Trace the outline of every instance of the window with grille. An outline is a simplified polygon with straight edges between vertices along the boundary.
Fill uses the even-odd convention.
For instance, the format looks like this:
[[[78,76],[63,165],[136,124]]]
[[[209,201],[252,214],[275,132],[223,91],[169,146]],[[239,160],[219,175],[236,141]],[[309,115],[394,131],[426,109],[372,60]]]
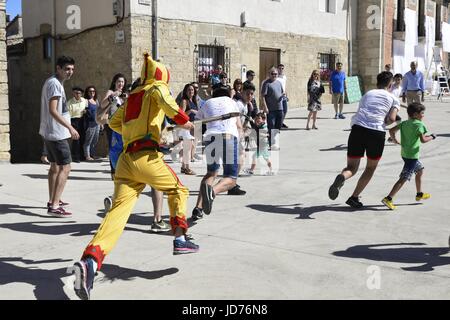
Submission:
[[[338,62],[337,60],[337,56],[336,54],[324,53],[320,53],[320,79],[323,81],[329,81],[331,73],[334,71],[336,62]]]
[[[229,48],[225,48],[224,46],[206,45],[198,45],[198,51],[197,66],[198,82],[201,84],[208,84],[211,78],[217,71],[217,66],[220,65],[223,67],[223,71],[229,74]]]
[[[405,9],[405,0],[397,0],[397,5],[396,24],[396,31],[401,31],[399,32],[405,31],[404,13]]]

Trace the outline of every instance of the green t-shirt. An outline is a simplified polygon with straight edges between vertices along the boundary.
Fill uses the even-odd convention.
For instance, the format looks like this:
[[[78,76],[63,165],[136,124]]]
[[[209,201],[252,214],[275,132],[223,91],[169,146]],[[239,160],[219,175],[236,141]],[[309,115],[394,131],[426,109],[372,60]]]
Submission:
[[[419,159],[420,148],[421,142],[420,138],[423,134],[427,133],[427,129],[422,121],[415,119],[408,119],[410,120],[404,121],[400,124],[401,140],[401,154],[403,158],[412,159]]]

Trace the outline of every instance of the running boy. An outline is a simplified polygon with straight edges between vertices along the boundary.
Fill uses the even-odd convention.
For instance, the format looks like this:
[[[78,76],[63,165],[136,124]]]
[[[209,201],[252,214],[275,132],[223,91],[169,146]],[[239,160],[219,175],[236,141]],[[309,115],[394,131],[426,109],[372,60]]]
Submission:
[[[347,165],[337,177],[329,189],[329,199],[334,200],[338,197],[340,188],[343,186],[345,181],[355,175],[358,170],[361,160],[366,152],[368,158],[365,170],[358,181],[357,185],[352,195],[345,203],[354,208],[360,208],[364,206],[359,200],[359,196],[370,181],[382,156],[384,149],[384,144],[386,132],[386,126],[394,122],[396,118],[400,104],[399,100],[387,91],[392,82],[393,76],[391,72],[381,72],[377,77],[377,89],[371,90],[365,94],[359,104],[358,111],[352,119],[352,127],[348,142]]]
[[[426,107],[419,103],[411,103],[407,109],[409,120],[403,122],[389,131],[391,137],[394,142],[398,143],[394,134],[400,129],[401,139],[401,154],[404,164],[399,180],[395,183],[389,195],[382,200],[382,203],[392,210],[396,209],[396,207],[393,203],[393,198],[406,182],[410,180],[413,174],[415,174],[415,179],[417,192],[416,197],[416,201],[424,200],[430,198],[430,193],[423,193],[421,188],[422,182],[422,177],[424,168],[422,164],[419,160],[420,147],[421,143],[425,143],[435,139],[436,135],[426,135],[427,129],[422,121]]]

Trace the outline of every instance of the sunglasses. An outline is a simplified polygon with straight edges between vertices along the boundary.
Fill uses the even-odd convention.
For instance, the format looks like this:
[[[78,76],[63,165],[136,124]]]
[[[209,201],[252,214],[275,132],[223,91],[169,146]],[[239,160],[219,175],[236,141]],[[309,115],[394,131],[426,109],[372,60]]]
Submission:
[[[279,74],[277,73],[271,73],[271,75],[277,76]]]

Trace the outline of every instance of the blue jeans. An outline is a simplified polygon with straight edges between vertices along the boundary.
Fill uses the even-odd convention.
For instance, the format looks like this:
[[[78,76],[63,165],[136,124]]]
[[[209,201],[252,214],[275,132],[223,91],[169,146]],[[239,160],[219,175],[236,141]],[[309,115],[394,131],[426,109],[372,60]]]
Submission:
[[[269,111],[268,117],[267,118],[267,122],[269,133],[269,142],[271,146],[273,142],[272,137],[272,130],[276,130],[280,131],[282,126],[283,120],[283,110],[278,110],[276,111]]]
[[[282,101],[283,109],[283,114],[282,123],[284,123],[285,118],[288,111],[288,100],[285,96],[285,99],[284,97]]]
[[[223,176],[234,179],[238,178],[238,138],[230,135],[225,136],[218,134],[206,137],[205,146],[205,150],[207,162],[207,173],[215,173],[219,170],[220,166],[220,160],[222,160],[223,166]]]

